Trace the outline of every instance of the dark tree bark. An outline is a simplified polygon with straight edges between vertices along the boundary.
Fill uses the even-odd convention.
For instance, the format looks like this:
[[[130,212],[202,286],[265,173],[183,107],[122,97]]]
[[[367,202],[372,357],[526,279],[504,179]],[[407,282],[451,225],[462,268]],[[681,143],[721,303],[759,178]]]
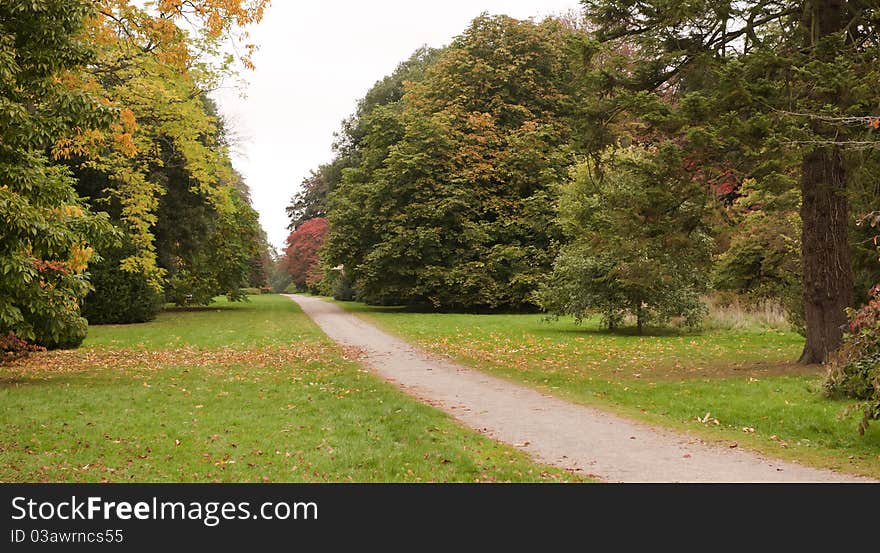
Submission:
[[[800,363],[825,363],[830,353],[840,346],[846,318],[845,309],[853,304],[853,274],[847,237],[849,213],[846,189],[847,171],[838,147],[819,147],[805,155],[802,164],[801,186],[802,198],[801,216],[803,225],[802,250],[806,342]],[[848,4],[846,0],[814,0],[805,4],[803,23],[806,47],[814,47],[824,38],[843,29],[848,18]],[[835,141],[836,130],[822,129],[815,125],[814,132]],[[836,98],[814,98],[814,100],[833,103]]]
[[[803,225],[802,244],[804,302],[806,329],[806,343],[800,362],[805,363],[824,363],[828,357],[841,343],[843,328],[847,321],[845,311],[853,302],[853,276],[847,234],[849,214],[846,192],[846,169],[839,150],[835,148],[820,148],[806,155],[803,162],[801,182],[802,198],[801,216]]]

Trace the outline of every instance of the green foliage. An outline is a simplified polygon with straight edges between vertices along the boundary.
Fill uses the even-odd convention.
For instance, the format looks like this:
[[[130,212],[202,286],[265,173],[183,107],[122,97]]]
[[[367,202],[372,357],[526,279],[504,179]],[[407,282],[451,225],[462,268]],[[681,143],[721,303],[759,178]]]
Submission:
[[[73,349],[79,347],[88,334],[88,321],[76,311],[71,309],[67,309],[63,311],[58,310],[48,313],[34,313],[29,316],[35,336],[34,342],[49,349]]]
[[[712,276],[713,287],[717,290],[734,293],[754,304],[769,300],[779,300],[785,307],[792,326],[803,333],[803,297],[800,255],[801,246],[800,241],[799,192],[791,189],[775,194],[752,179],[747,179],[739,189],[739,196],[728,210],[730,221],[724,230],[729,234],[727,248],[717,256]]]
[[[859,432],[863,434],[868,427],[869,421],[880,419],[880,283],[871,290],[868,304],[857,310],[848,310],[850,323],[842,346],[835,356],[825,384],[826,391],[830,397],[840,396],[865,400],[864,416],[859,426]]]
[[[191,175],[175,164],[163,168],[156,176],[164,190],[156,208],[155,245],[159,265],[167,275],[165,291],[167,301],[181,305],[190,304],[207,305],[218,295],[226,295],[233,299],[244,299],[238,290],[252,281],[254,262],[262,258],[265,246],[257,214],[234,184],[241,180],[235,180],[219,184],[225,199],[223,206],[212,203],[199,190]]]
[[[34,2],[13,0],[0,3],[0,336],[13,332],[17,337],[51,348],[75,347],[86,335],[86,322],[79,315],[80,302],[90,288],[84,273],[94,246],[112,233],[106,217],[89,212],[75,193],[70,172],[51,163],[46,154],[57,141],[76,130],[102,128],[109,124],[111,112],[101,106],[97,96],[67,87],[61,77],[74,81],[79,78],[78,70],[91,56],[80,37],[89,5],[83,2],[60,0]]]
[[[673,317],[683,317],[688,326],[697,326],[705,311],[699,297],[707,288],[712,242],[704,229],[703,216],[705,203],[701,189],[683,168],[680,152],[671,147],[656,149],[632,147],[618,150],[607,149],[598,160],[589,160],[575,167],[571,180],[563,185],[559,204],[560,222],[570,242],[562,248],[551,275],[536,295],[538,303],[553,315],[573,315],[578,321],[594,313],[602,314],[608,327],[617,327],[628,313],[635,317],[639,331],[648,323],[664,323]]]
[[[867,167],[877,162],[876,133],[871,123],[880,100],[878,57],[880,50],[877,3],[856,1],[744,1],[670,2],[666,0],[581,0],[598,40],[607,46],[596,50],[601,57],[609,50],[627,50],[634,55],[606,77],[603,96],[620,109],[606,124],[618,126],[634,115],[640,124],[628,126],[642,136],[662,136],[683,145],[703,170],[705,183],[715,185],[723,174],[733,175],[733,188],[722,191],[727,200],[736,196],[736,187],[750,177],[778,194],[799,187],[805,347],[802,362],[823,362],[840,343],[845,308],[852,305],[854,277],[851,260],[852,241],[848,240],[852,191]]]
[[[329,198],[330,232],[325,250],[325,264],[332,267],[343,264],[358,297],[373,303],[426,304],[445,309],[519,308],[526,305],[542,274],[550,268],[559,236],[552,210],[552,185],[563,178],[569,161],[574,78],[570,42],[578,33],[557,21],[525,22],[503,17],[480,16],[451,45],[434,58],[419,58],[379,85],[366,97],[376,105],[358,118],[358,128],[367,131],[354,142],[358,165],[344,171],[341,183]],[[402,87],[392,86],[395,77],[405,82]]]
[[[89,276],[93,289],[83,301],[82,315],[92,324],[119,324],[142,323],[154,320],[164,304],[163,295],[156,290],[144,273],[125,270],[121,266],[121,261],[136,253],[131,243],[124,246],[101,251],[101,261],[90,265]]]
[[[167,11],[161,15],[128,2],[113,2],[92,19],[90,31],[99,46],[88,84],[121,110],[109,133],[77,136],[56,146],[55,153],[75,170],[80,194],[108,211],[115,225],[125,233],[128,254],[119,264],[124,272],[143,275],[154,289],[180,301],[190,295],[208,303],[219,292],[238,298],[241,285],[263,286],[267,277],[264,272],[265,239],[249,201],[249,192],[241,176],[231,167],[228,132],[206,90],[214,86],[221,75],[229,75],[228,58],[219,54],[220,32],[251,18],[259,19],[259,2],[249,2],[244,6],[235,1],[218,5],[211,2],[187,2],[182,12],[168,4],[158,9]],[[199,27],[185,32],[176,23],[182,16]],[[121,298],[112,311],[121,313],[126,307]],[[154,295],[149,292],[143,304],[152,304]]]
[[[268,256],[270,257],[267,267],[268,274],[267,279],[269,287],[273,293],[286,293],[287,288],[292,284],[292,278],[286,267],[286,261],[284,257],[278,255],[274,248],[270,247]]]
[[[294,196],[286,209],[290,221],[289,230],[294,231],[308,220],[326,216],[329,194],[339,186],[345,170],[357,167],[366,161],[364,156],[375,156],[371,149],[375,144],[377,130],[374,126],[373,114],[379,107],[399,104],[405,91],[405,82],[420,80],[426,70],[436,59],[440,51],[423,46],[407,60],[401,63],[392,74],[377,82],[359,102],[356,112],[343,121],[341,130],[334,135],[336,139],[333,145],[336,155],[331,162],[320,166],[302,181],[299,191]],[[374,158],[366,165],[373,167],[385,157],[386,151],[381,158]]]
[[[855,295],[857,299],[864,298],[867,291],[880,282],[880,251],[878,251],[880,226],[880,156],[872,155],[864,156],[859,152],[852,155],[862,157],[861,163],[855,165],[859,168],[851,174],[850,187],[850,201],[853,213],[857,214],[854,225],[850,230],[850,238],[855,276]]]

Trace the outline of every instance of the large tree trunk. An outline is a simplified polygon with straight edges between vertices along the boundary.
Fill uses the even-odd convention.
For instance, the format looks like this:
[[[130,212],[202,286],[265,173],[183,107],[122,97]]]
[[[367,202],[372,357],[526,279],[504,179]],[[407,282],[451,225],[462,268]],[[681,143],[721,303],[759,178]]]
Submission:
[[[840,346],[846,318],[845,309],[853,304],[853,278],[847,234],[849,215],[846,193],[846,169],[838,148],[817,148],[803,159],[801,183],[802,197],[801,217],[803,225],[802,248],[806,343],[800,362],[805,363],[825,363],[830,353]]]
[[[830,354],[840,346],[846,318],[845,309],[853,304],[853,278],[847,234],[849,223],[848,200],[846,196],[846,170],[839,147],[819,147],[804,156],[802,163],[801,187],[802,197],[801,217],[803,226],[802,249],[806,343],[800,362],[805,363],[824,363]],[[805,9],[803,23],[805,47],[816,48],[821,40],[843,29],[848,19],[848,4],[846,0],[813,0],[802,2]],[[814,120],[813,129],[818,135],[834,141],[840,130],[823,128]],[[813,97],[814,104],[833,103],[840,99],[831,97]],[[831,61],[829,52],[816,51],[815,55],[827,62]]]

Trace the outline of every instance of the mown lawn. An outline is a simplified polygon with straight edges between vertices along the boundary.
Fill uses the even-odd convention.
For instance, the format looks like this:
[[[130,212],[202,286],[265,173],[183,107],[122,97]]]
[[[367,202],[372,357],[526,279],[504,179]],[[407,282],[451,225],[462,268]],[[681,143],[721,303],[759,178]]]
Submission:
[[[599,329],[598,321],[587,321],[579,327],[569,319],[547,322],[542,315],[472,315],[416,313],[394,308],[375,308],[356,303],[339,303],[346,308],[427,349],[502,377],[522,382],[580,403],[605,407],[630,417],[683,430],[732,447],[747,447],[778,457],[880,478],[880,424],[873,424],[864,437],[855,431],[861,415],[854,402],[827,400],[822,394],[823,369],[794,364],[804,344],[800,335],[771,329],[710,330],[694,333],[657,330],[655,335],[637,336],[633,332],[613,333]]]
[[[562,481],[581,480],[575,475],[532,463],[524,454],[464,428],[443,413],[419,403],[359,367],[325,337],[292,302],[279,296],[258,296],[243,304],[229,304],[222,300],[208,309],[166,311],[154,322],[141,325],[92,327],[87,342],[77,351],[38,354],[16,364],[0,367],[0,482],[275,482]]]

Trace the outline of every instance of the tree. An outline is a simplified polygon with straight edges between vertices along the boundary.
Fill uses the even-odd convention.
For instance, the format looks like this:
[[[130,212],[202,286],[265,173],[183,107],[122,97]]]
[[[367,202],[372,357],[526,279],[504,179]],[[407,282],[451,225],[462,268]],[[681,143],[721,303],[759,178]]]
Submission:
[[[220,55],[222,41],[238,27],[258,21],[268,0],[162,0],[149,13],[124,0],[43,0],[37,3],[12,0],[0,4],[0,180],[0,268],[0,330],[53,347],[76,346],[86,334],[86,321],[80,315],[80,304],[90,287],[87,263],[101,260],[95,249],[111,258],[123,250],[127,256],[117,262],[123,278],[98,279],[102,282],[140,282],[145,278],[154,291],[160,291],[165,273],[157,264],[153,233],[161,188],[149,178],[175,154],[204,197],[229,219],[239,221],[232,234],[246,236],[241,230],[256,223],[254,217],[239,209],[223,147],[217,143],[214,116],[203,102],[202,92],[225,73],[231,58]],[[107,214],[95,215],[91,209],[107,209],[125,235],[122,241],[107,221]],[[185,18],[192,27],[184,31],[175,23]],[[117,270],[105,264],[95,267],[97,273]],[[192,55],[196,50],[208,54],[201,59]],[[241,60],[248,66],[248,53]]]
[[[49,0],[38,2],[10,0],[0,3],[0,174],[0,335],[12,334],[48,347],[76,347],[86,335],[86,322],[80,315],[80,303],[90,287],[85,272],[95,245],[101,244],[112,234],[106,215],[90,212],[76,194],[69,171],[51,163],[46,154],[56,141],[73,133],[75,129],[103,129],[112,121],[113,112],[102,105],[98,96],[70,85],[83,79],[81,69],[92,57],[82,38],[85,19],[89,12],[88,4],[67,0]]]
[[[880,337],[880,282],[873,284],[868,294],[868,302],[858,309],[848,310],[849,323],[844,334],[843,346],[835,353],[825,384],[825,391],[830,397],[843,396],[866,401],[864,408],[864,415],[858,427],[859,433],[863,435],[871,421],[880,419]],[[870,242],[873,246],[874,262],[880,255],[880,237],[876,233],[880,223],[880,211],[873,211],[860,218],[859,224],[874,234]]]
[[[702,187],[684,169],[679,150],[668,144],[659,149],[639,147],[605,151],[598,160],[590,160],[576,166],[569,181],[563,185],[559,202],[560,222],[569,240],[554,263],[554,271],[536,296],[544,309],[555,315],[571,314],[578,320],[592,313],[601,313],[610,328],[617,327],[628,313],[634,316],[640,335],[648,322],[663,323],[676,316],[682,316],[688,325],[697,326],[703,313],[700,295],[707,287],[712,243],[703,224],[703,214],[706,203]]]
[[[330,266],[344,265],[362,299],[375,303],[427,304],[446,309],[522,308],[553,259],[559,233],[552,213],[552,185],[563,178],[569,161],[574,103],[570,42],[579,33],[555,19],[537,23],[483,15],[412,80],[405,80],[401,100],[378,106],[363,123],[358,166],[343,172],[342,182],[330,196],[328,215],[331,224],[325,255]]]
[[[329,165],[321,165],[317,171],[312,171],[309,176],[302,181],[299,192],[295,194],[285,211],[290,219],[289,230],[294,231],[301,225],[309,220],[326,216],[326,199],[331,187],[328,177]]]
[[[787,1],[753,0],[733,3],[717,0],[694,3],[676,3],[672,10],[667,0],[583,0],[588,15],[597,28],[598,40],[633,44],[640,60],[631,72],[615,76],[612,83],[632,99],[651,104],[645,93],[675,99],[671,113],[645,120],[655,127],[673,129],[709,156],[725,156],[738,164],[748,177],[796,182],[801,194],[803,295],[806,326],[806,342],[801,362],[824,362],[840,344],[846,308],[853,304],[853,277],[847,233],[850,221],[846,187],[859,156],[848,156],[848,148],[859,146],[868,127],[840,123],[865,119],[871,106],[877,106],[877,86],[878,8],[874,3],[841,0]]]
[[[439,50],[423,47],[418,50],[406,61],[400,64],[392,74],[377,82],[359,102],[356,112],[344,120],[341,128],[335,135],[334,149],[335,155],[331,162],[320,166],[302,181],[300,189],[294,196],[286,209],[290,222],[288,228],[292,231],[309,219],[326,216],[328,196],[341,183],[344,170],[361,166],[368,171],[376,168],[375,164],[385,158],[386,151],[379,158],[370,152],[375,144],[368,138],[378,132],[373,126],[381,117],[373,117],[374,111],[378,116],[384,106],[398,106],[404,92],[404,82],[420,79],[426,69],[437,57]]]
[[[225,294],[232,300],[244,299],[240,288],[246,285],[251,276],[254,261],[262,255],[263,242],[257,214],[236,189],[227,185],[228,203],[222,209],[207,200],[194,185],[188,173],[175,164],[164,166],[162,182],[164,193],[159,199],[159,205],[156,211],[155,242],[159,266],[167,273],[166,297],[168,301],[181,305],[187,304],[208,305],[218,294]]]
[[[91,31],[100,47],[99,56],[91,69],[92,85],[122,110],[115,133],[104,136],[79,136],[56,145],[56,155],[65,158],[78,176],[78,192],[109,211],[115,224],[125,232],[128,254],[114,270],[131,275],[117,275],[107,282],[146,277],[153,288],[178,302],[197,297],[199,303],[207,303],[220,291],[238,299],[240,286],[257,276],[262,252],[254,249],[262,240],[244,179],[231,168],[227,130],[215,106],[205,93],[223,75],[230,74],[229,61],[219,54],[219,43],[235,25],[258,20],[264,2],[203,2],[162,2],[157,12],[141,9],[128,2],[100,3]],[[193,33],[182,30],[175,22],[184,17],[196,25]],[[226,233],[231,237],[227,244],[218,246],[216,235]],[[211,54],[222,61],[219,66],[208,61]],[[247,268],[240,263],[243,255],[248,257]],[[199,50],[209,55],[198,58],[194,53]]]
[[[326,238],[328,223],[326,218],[313,218],[300,225],[296,230],[289,235],[285,254],[287,271],[292,278],[292,282],[301,290],[315,290],[316,285],[322,280],[323,274],[319,262],[318,251],[323,245]]]

